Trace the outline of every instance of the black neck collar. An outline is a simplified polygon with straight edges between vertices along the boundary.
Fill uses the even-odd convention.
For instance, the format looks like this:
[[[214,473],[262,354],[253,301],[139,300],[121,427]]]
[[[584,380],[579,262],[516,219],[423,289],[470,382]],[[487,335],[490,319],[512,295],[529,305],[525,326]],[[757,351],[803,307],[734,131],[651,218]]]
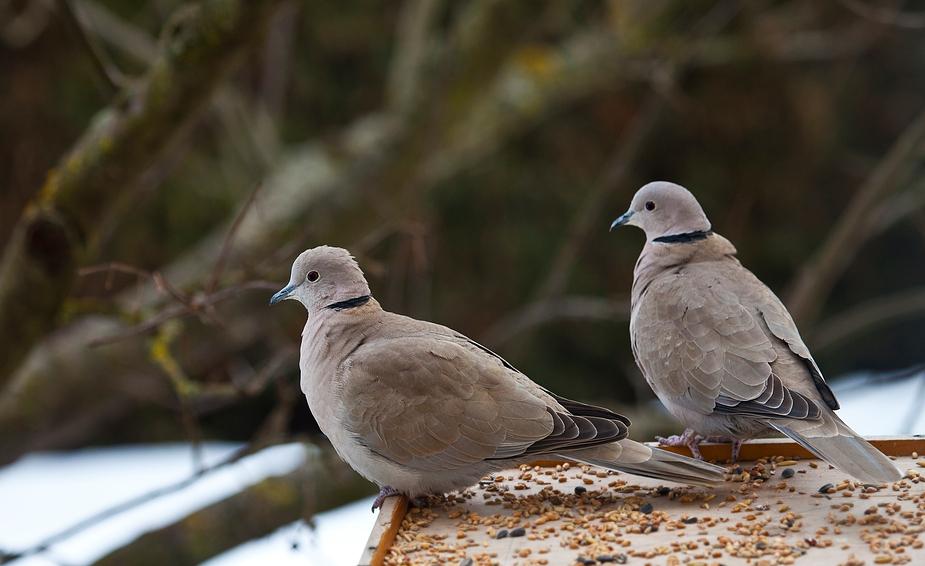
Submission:
[[[361,306],[366,304],[370,301],[371,297],[370,295],[364,295],[358,297],[330,304],[325,307],[326,309],[337,310],[342,310]]]
[[[677,243],[690,243],[703,240],[713,234],[712,230],[708,230],[704,231],[694,231],[663,236],[653,239],[654,242],[670,244]]]

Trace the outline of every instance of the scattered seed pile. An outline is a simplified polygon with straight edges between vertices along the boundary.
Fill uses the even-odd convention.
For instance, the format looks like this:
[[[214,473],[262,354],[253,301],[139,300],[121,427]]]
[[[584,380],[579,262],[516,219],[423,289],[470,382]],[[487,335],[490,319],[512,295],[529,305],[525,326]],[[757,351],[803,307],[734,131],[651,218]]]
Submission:
[[[506,566],[623,564],[703,566],[740,563],[755,566],[789,565],[806,556],[805,564],[925,564],[925,495],[924,460],[914,456],[895,459],[901,469],[908,469],[904,479],[894,484],[870,485],[844,477],[843,473],[815,460],[784,460],[782,456],[729,466],[728,482],[714,488],[692,488],[576,465],[523,466],[482,480],[477,487],[429,501],[430,507],[409,509],[384,563],[388,565]]]

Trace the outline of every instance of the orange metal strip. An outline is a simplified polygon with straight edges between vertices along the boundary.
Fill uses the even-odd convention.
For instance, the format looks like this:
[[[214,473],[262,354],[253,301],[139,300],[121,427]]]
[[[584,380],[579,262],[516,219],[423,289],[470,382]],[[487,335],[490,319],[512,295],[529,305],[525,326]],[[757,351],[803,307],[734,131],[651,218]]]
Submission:
[[[788,438],[771,438],[748,441],[741,446],[739,460],[753,460],[775,456],[807,458],[817,458],[812,453]],[[865,439],[887,456],[908,456],[915,452],[925,456],[925,437],[915,436],[874,436]],[[731,459],[731,444],[703,442],[698,446],[703,457],[709,461],[725,461]],[[650,447],[657,448],[685,456],[693,457],[688,447],[671,447],[661,446],[655,443],[646,443]],[[530,466],[553,467],[564,462],[557,460],[537,460],[532,462]]]
[[[817,457],[798,444],[787,438],[779,439],[774,439],[763,439],[747,442],[741,446],[739,460],[755,460],[775,456],[807,458]],[[888,436],[867,438],[870,443],[887,456],[907,456],[914,452],[925,454],[925,437],[899,436]],[[703,443],[698,446],[703,457],[709,461],[722,461],[731,459],[731,445],[718,443]],[[687,447],[666,447],[660,446],[659,448],[689,457],[693,455]]]

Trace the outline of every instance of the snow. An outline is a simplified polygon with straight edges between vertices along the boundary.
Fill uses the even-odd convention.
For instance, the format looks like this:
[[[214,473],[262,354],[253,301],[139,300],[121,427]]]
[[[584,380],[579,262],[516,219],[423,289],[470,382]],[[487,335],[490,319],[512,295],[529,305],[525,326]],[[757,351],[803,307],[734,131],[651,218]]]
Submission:
[[[330,565],[335,566],[356,566],[358,562],[377,515],[370,511],[374,497],[370,497],[318,515],[314,519],[316,526],[314,532],[301,521],[285,527],[268,537],[247,543],[206,562],[202,566],[235,566],[271,564],[278,566]]]
[[[35,547],[50,537],[116,505],[186,480],[195,473],[192,449],[186,444],[155,445],[88,449],[70,452],[31,454],[0,470],[0,552],[19,553]],[[91,563],[149,531],[171,524],[193,512],[230,496],[268,477],[283,475],[297,468],[306,458],[306,447],[300,444],[289,444],[269,448],[207,473],[187,487],[158,497],[105,519],[54,545],[47,551],[18,559],[9,563],[18,566],[82,565]],[[371,498],[342,508],[317,515],[315,531],[300,522],[286,527],[269,536],[209,561],[210,565],[235,566],[263,563],[270,557],[278,564],[325,565],[356,565],[374,521]],[[203,461],[208,467],[222,462],[244,445],[214,442],[202,446]]]
[[[189,479],[195,471],[191,448],[185,443],[86,449],[70,452],[34,453],[0,470],[0,552],[15,553],[24,551],[98,513],[151,492]],[[158,497],[114,515],[51,546],[49,550],[8,563],[18,566],[87,565],[144,533],[172,523],[197,510],[225,498],[267,477],[283,475],[295,469],[305,460],[308,448],[299,443],[269,448],[212,471],[182,489]],[[301,522],[293,523],[266,537],[245,544],[203,563],[209,566],[245,566],[270,563],[281,566],[356,566],[377,515],[370,512],[372,497],[316,516],[314,529]],[[894,379],[871,382],[869,374],[852,376],[836,382],[833,387],[842,407],[838,414],[862,436],[925,433],[925,415],[922,410],[925,391],[925,371],[899,373]],[[208,467],[223,461],[244,445],[214,442],[203,445],[202,456]]]
[[[891,435],[912,435],[925,433],[925,371],[921,371],[899,378],[872,383],[868,380],[871,374],[857,373],[839,380],[832,387],[841,407],[838,411],[839,416],[858,433],[864,436]]]

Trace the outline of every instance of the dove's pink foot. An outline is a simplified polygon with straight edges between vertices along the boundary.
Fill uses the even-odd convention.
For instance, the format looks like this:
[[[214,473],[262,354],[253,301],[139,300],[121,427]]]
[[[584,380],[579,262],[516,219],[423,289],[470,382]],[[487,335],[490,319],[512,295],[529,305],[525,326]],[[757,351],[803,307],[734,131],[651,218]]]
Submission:
[[[667,438],[661,437],[656,437],[661,445],[670,446],[685,446],[689,448],[696,459],[704,460],[698,448],[699,442],[731,443],[731,459],[734,463],[738,458],[739,453],[743,441],[721,436],[710,436],[704,437],[699,435],[692,429],[687,429],[681,436],[675,435]]]
[[[386,498],[395,495],[400,495],[401,492],[391,487],[387,486],[381,486],[379,494],[374,501],[372,507],[372,511],[375,512],[375,510],[381,507],[383,503]]]
[[[374,501],[372,507],[372,512],[381,507],[385,499],[394,495],[402,495],[402,492],[389,486],[381,486],[379,494]],[[414,507],[424,507],[426,502],[422,499],[417,497],[409,497],[409,504]]]
[[[688,428],[681,436],[675,435],[668,437],[656,437],[660,445],[678,447],[688,447],[696,459],[704,460],[699,450],[698,445],[704,438],[699,435],[692,429]]]

